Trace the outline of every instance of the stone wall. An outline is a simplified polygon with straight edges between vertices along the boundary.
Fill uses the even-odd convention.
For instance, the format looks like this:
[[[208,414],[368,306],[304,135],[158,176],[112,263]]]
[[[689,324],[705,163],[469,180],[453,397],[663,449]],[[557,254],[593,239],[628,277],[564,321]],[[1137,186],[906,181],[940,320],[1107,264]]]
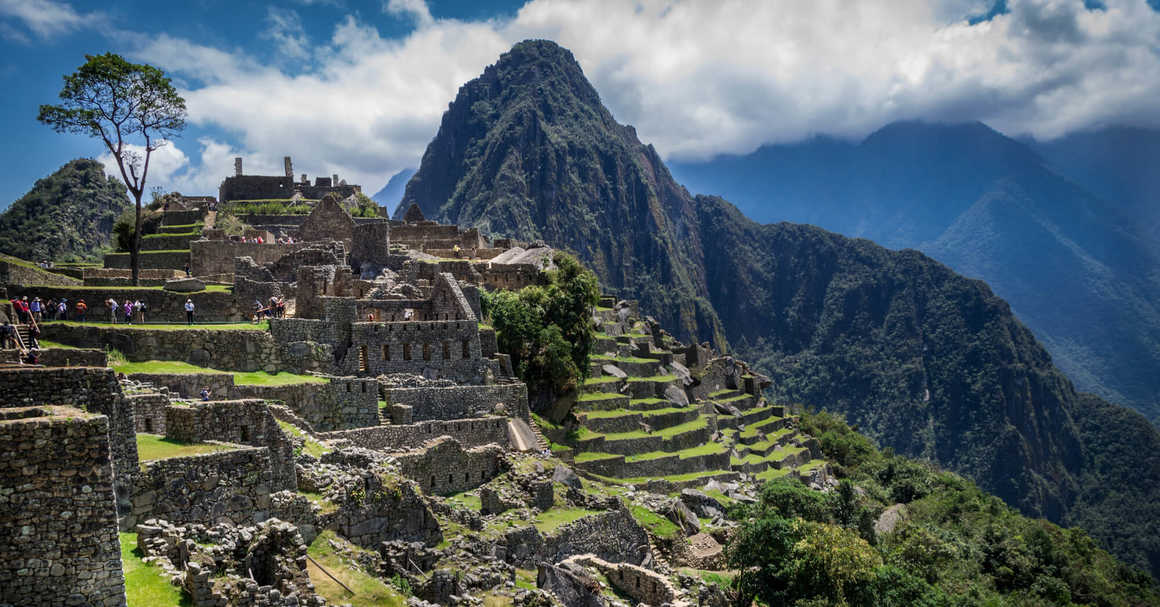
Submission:
[[[385,401],[392,410],[396,407],[408,407],[405,414],[409,419],[406,423],[436,420],[452,420],[473,417],[482,417],[494,412],[497,404],[503,403],[508,414],[529,420],[529,412],[526,385],[521,382],[516,383],[476,386],[401,388],[384,388]],[[399,424],[405,421],[400,417],[391,417]]]
[[[591,554],[611,563],[626,562],[634,564],[641,564],[650,551],[647,533],[633,518],[627,509],[621,508],[586,517],[564,526],[550,536],[543,536],[535,527],[529,526],[509,532],[505,537],[507,562],[526,568],[534,567],[537,562],[545,561],[555,563],[575,555]]]
[[[493,417],[447,421],[434,421],[403,425],[388,425],[341,431],[319,433],[318,437],[325,440],[336,439],[344,439],[359,447],[376,450],[409,450],[434,438],[446,435],[454,439],[467,448],[471,448],[491,443],[505,446],[509,444],[507,427],[508,417]]]
[[[395,373],[415,373],[431,378],[447,378],[473,383],[482,383],[487,365],[482,358],[477,323],[473,320],[456,321],[382,322],[357,322],[350,325],[352,347],[348,350],[341,367],[345,374],[377,375]]]
[[[234,257],[250,257],[258,265],[276,262],[284,256],[306,247],[306,243],[297,242],[290,244],[268,243],[263,244],[216,240],[198,240],[190,243],[192,263],[190,272],[195,276],[223,274],[232,274],[235,266]]]
[[[81,284],[77,279],[61,274],[16,264],[5,261],[0,261],[0,285],[26,284],[67,286]]]
[[[144,269],[174,269],[183,270],[190,262],[190,251],[186,250],[179,251],[141,251],[140,258],[140,267]],[[126,269],[131,267],[130,253],[111,253],[105,255],[103,259],[103,267]]]
[[[293,446],[264,402],[260,400],[244,400],[196,402],[185,405],[172,405],[166,409],[166,437],[183,442],[195,442],[215,441],[269,448],[268,458],[272,471],[273,490],[295,490],[297,485],[293,459]]]
[[[104,303],[110,297],[120,304],[127,298],[131,300],[140,300],[147,305],[145,315],[147,322],[164,322],[185,323],[184,301],[191,298],[195,306],[195,321],[232,321],[249,320],[248,309],[241,307],[232,293],[217,291],[205,291],[187,294],[154,289],[130,289],[96,288],[74,289],[66,287],[52,287],[13,285],[8,288],[11,295],[40,296],[41,300],[67,298],[70,303],[69,320],[75,320],[75,302],[82,299],[89,305],[87,320],[107,322],[109,318],[108,310]],[[118,315],[118,323],[123,319],[123,315]]]
[[[277,386],[245,385],[235,386],[229,393],[231,398],[255,398],[281,401],[316,430],[329,431],[376,426],[380,423],[378,410],[379,386],[376,379],[345,378],[331,377],[329,383],[323,384],[314,383]]]
[[[169,406],[169,395],[158,392],[150,392],[143,394],[132,394],[124,398],[133,409],[133,421],[136,432],[149,434],[165,434],[165,419],[166,415],[165,408]]]
[[[161,374],[151,373],[137,373],[129,374],[129,378],[138,381],[149,383],[158,388],[163,387],[178,396],[189,399],[199,398],[200,392],[203,388],[208,388],[211,393],[211,398],[224,398],[231,395],[234,384],[234,378],[231,373],[208,373]]]
[[[80,347],[103,349],[109,347],[119,350],[129,361],[168,360],[186,361],[195,365],[241,371],[254,371],[263,370],[271,372],[282,370],[279,356],[280,348],[268,330],[224,330],[202,329],[162,330],[131,326],[86,325],[82,326],[69,326],[56,323],[45,323],[42,328],[44,339]]]
[[[272,473],[269,450],[265,448],[241,447],[233,450],[145,462],[132,493],[132,512],[125,522],[132,527],[153,517],[175,523],[192,523],[207,524],[224,523],[243,524],[257,522],[266,519],[264,511],[270,507],[270,494],[276,486]]]
[[[131,269],[109,268],[83,268],[82,273],[83,281],[85,286],[131,286]],[[185,276],[184,271],[173,269],[141,269],[139,275],[139,282],[141,286],[163,286],[166,280]]]
[[[46,348],[40,350],[39,364],[52,367],[82,366],[91,367],[107,367],[107,353],[101,349],[53,348]]]
[[[118,499],[118,508],[123,514],[129,506],[128,497],[138,464],[134,417],[132,408],[122,395],[121,389],[113,371],[107,368],[71,367],[47,367],[7,369],[0,370],[0,408],[51,405],[72,405],[92,413],[107,416],[108,439],[107,444],[112,456],[114,489]]]
[[[0,409],[0,494],[4,503],[0,510],[0,605],[65,605],[122,606],[126,601],[117,525],[117,510],[108,440],[108,418],[67,407],[41,407],[33,408]]]
[[[490,444],[465,450],[457,440],[447,436],[442,436],[426,443],[422,448],[397,456],[403,475],[417,482],[426,494],[450,494],[477,488],[501,472],[501,461],[504,450],[496,444]]]

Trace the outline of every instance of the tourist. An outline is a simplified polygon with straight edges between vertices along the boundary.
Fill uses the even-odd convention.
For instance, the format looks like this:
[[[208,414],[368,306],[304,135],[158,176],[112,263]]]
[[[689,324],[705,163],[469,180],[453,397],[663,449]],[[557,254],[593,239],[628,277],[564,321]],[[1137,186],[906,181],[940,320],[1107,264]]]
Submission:
[[[110,297],[110,298],[106,300],[106,305],[109,310],[109,316],[111,324],[116,324],[116,319],[119,308],[118,302],[114,299]]]
[[[61,321],[66,321],[68,314],[68,302],[67,298],[62,298],[57,304],[57,319]]]
[[[276,305],[276,318],[284,318],[285,314],[286,306],[285,302],[283,298],[278,298]]]
[[[208,387],[204,387],[200,392],[200,397],[202,401],[210,401],[210,392]]]
[[[34,297],[30,305],[30,317],[33,321],[38,322],[42,321],[43,317],[42,303],[39,297]]]
[[[187,262],[184,267],[184,272],[185,270],[186,277],[191,277],[190,265]]]
[[[187,298],[187,300],[184,305],[185,310],[187,319],[187,325],[192,325],[193,323],[195,306],[191,298]]]
[[[25,364],[34,365],[39,365],[39,349],[32,349],[25,352],[26,355],[23,361]]]
[[[30,308],[27,296],[23,296],[21,299],[17,300],[19,315],[24,324],[31,323],[31,317]]]
[[[135,300],[134,307],[137,313],[139,323],[144,324],[145,320],[146,304],[139,300]]]
[[[34,322],[29,325],[29,337],[30,345],[34,348],[40,348],[39,337],[41,332],[37,323]]]
[[[132,324],[133,320],[133,304],[127,299],[123,302],[122,311],[124,318],[126,324]]]
[[[43,313],[50,321],[56,319],[57,311],[57,302],[55,298],[51,298],[44,303],[42,309]]]
[[[9,319],[5,319],[3,324],[0,328],[0,346],[4,349],[17,348],[16,329]]]
[[[88,307],[84,300],[80,298],[75,305],[77,315],[77,319],[82,323],[86,321],[86,316]]]

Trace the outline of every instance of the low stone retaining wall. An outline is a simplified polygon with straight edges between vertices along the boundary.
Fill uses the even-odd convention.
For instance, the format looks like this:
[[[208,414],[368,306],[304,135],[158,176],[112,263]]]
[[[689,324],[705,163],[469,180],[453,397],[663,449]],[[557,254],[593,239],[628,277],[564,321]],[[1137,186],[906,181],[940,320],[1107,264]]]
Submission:
[[[408,450],[416,447],[431,439],[445,435],[453,438],[466,448],[470,448],[492,443],[506,446],[509,442],[507,431],[507,417],[496,417],[447,421],[433,421],[404,425],[390,425],[350,430],[318,433],[318,437],[323,440],[340,439],[348,440],[355,446],[378,450]]]
[[[166,234],[150,235],[142,239],[141,244],[142,251],[159,251],[182,250],[189,249],[189,243],[194,240],[200,238],[200,234],[188,234],[174,235]]]
[[[601,433],[619,433],[639,430],[644,417],[640,412],[632,414],[608,418],[610,417],[584,418],[583,425],[591,431]]]
[[[647,534],[626,509],[621,508],[586,517],[566,525],[553,534],[545,537],[534,527],[529,526],[509,532],[505,537],[506,549],[505,560],[522,568],[533,568],[536,563],[545,561],[554,563],[579,554],[592,554],[608,562],[624,562],[640,564],[649,552],[649,542]]]
[[[63,286],[81,284],[78,280],[69,276],[37,268],[33,268],[4,261],[0,261],[0,285],[11,285],[32,284],[55,285]]]
[[[235,385],[230,391],[230,398],[256,398],[281,401],[297,415],[303,417],[316,431],[333,431],[376,426],[380,424],[378,407],[379,387],[377,380],[361,378],[332,378],[327,384],[309,383],[274,386],[252,385]]]
[[[633,478],[647,476],[668,476],[708,470],[730,470],[730,453],[721,453],[681,458],[676,454],[646,460],[626,461],[623,455],[598,460],[576,463],[577,467],[589,473],[614,478]]]
[[[232,374],[208,372],[206,373],[171,374],[135,373],[129,374],[130,379],[149,383],[157,387],[164,387],[174,394],[187,399],[198,399],[202,389],[207,388],[211,394],[211,398],[219,399],[232,397],[232,389],[234,385],[234,378]]]
[[[57,323],[45,323],[42,330],[44,339],[81,347],[104,349],[108,347],[120,350],[129,361],[168,360],[184,361],[200,366],[242,371],[263,370],[273,372],[280,370],[279,348],[269,331],[257,330],[221,330],[199,329],[164,330],[133,327],[101,325],[67,326]]]
[[[408,388],[388,388],[384,390],[385,401],[393,408],[397,406],[409,407],[409,419],[406,423],[436,420],[452,420],[473,417],[483,417],[493,413],[497,404],[503,403],[508,413],[528,420],[530,416],[526,386],[522,383],[492,385]],[[402,418],[393,418],[402,423]]]
[[[225,401],[193,402],[187,405],[171,405],[166,410],[166,437],[183,442],[195,442],[216,441],[268,448],[274,490],[295,490],[297,486],[294,463],[293,446],[264,402],[259,400],[231,400]]]
[[[69,367],[73,366],[96,367],[107,367],[107,353],[101,349],[48,348],[40,350],[39,364],[51,367]]]
[[[181,250],[179,251],[141,251],[140,258],[140,267],[152,269],[182,269],[190,263],[190,250]],[[130,253],[112,253],[104,255],[103,264],[105,268],[131,268]]]
[[[235,450],[145,462],[134,486],[131,514],[127,517],[129,528],[150,518],[160,518],[175,524],[188,523],[210,524],[219,523],[245,524],[264,520],[263,512],[270,507],[270,495],[273,484],[268,448],[239,447]]]

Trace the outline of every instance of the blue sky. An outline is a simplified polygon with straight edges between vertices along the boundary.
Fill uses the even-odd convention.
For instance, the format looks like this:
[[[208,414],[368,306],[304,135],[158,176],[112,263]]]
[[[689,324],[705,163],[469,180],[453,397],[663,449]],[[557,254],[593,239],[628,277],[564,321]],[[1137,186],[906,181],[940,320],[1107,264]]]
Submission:
[[[416,165],[454,92],[519,39],[549,37],[571,49],[617,119],[632,125],[666,157],[690,161],[823,134],[857,138],[895,119],[981,120],[1009,134],[1048,138],[1108,124],[1160,125],[1160,16],[1156,0],[1004,0],[883,1],[866,3],[625,0],[494,2],[399,0],[300,0],[271,4],[214,0],[183,2],[70,2],[66,0],[0,0],[0,123],[8,143],[0,148],[0,207],[7,204],[72,157],[104,154],[95,140],[56,134],[35,121],[38,104],[55,102],[63,74],[73,71],[88,53],[112,51],[159,66],[171,75],[190,105],[189,129],[155,157],[150,184],[191,194],[213,194],[236,154],[246,157],[246,173],[280,173],[282,155],[294,156],[296,173],[338,174],[374,193],[396,171]]]

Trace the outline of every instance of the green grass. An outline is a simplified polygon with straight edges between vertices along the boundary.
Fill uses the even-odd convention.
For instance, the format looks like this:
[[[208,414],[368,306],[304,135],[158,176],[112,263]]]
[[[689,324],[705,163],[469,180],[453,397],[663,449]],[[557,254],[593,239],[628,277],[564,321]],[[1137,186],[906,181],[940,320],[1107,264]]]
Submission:
[[[304,431],[291,423],[281,420],[277,420],[278,425],[286,433],[295,436],[303,441],[302,452],[317,459],[333,450],[312,438]]]
[[[613,376],[602,376],[600,377],[594,377],[588,378],[584,380],[584,385],[597,385],[610,383],[614,383],[620,381],[620,378]]]
[[[121,558],[124,574],[128,607],[159,607],[192,605],[191,599],[178,588],[170,584],[160,568],[144,562],[141,553],[137,548],[137,533],[119,532]]]
[[[628,382],[669,382],[674,381],[678,378],[674,375],[656,375],[658,376],[640,377],[629,377]]]
[[[338,510],[338,505],[325,498],[323,495],[315,492],[308,492],[299,490],[298,493],[304,496],[312,502],[320,506],[320,514],[328,514]]]
[[[654,359],[635,357],[618,357],[602,354],[594,354],[589,357],[593,360],[608,362],[617,362],[641,364],[657,363],[660,362]]]
[[[574,461],[577,463],[581,463],[619,457],[618,455],[598,452],[584,452],[575,456]]]
[[[651,477],[608,478],[601,478],[607,482],[630,484],[644,484],[651,480],[664,480],[676,483],[694,480],[718,475],[729,474],[728,470],[715,470],[711,471],[699,471],[675,475]]]
[[[141,462],[226,451],[234,448],[226,445],[203,443],[186,443],[170,439],[155,434],[137,433],[136,438],[138,457]]]
[[[165,228],[173,229],[182,228],[186,228],[191,229],[204,227],[204,223],[192,223],[190,224],[183,224],[163,225],[160,227]],[[146,238],[149,236],[145,236]]]
[[[586,419],[599,419],[616,418],[631,415],[641,415],[641,412],[637,411],[631,411],[624,409],[614,409],[610,410],[598,410],[581,412]],[[592,401],[596,399],[588,399]]]
[[[38,339],[42,349],[46,349],[50,348],[57,349],[80,349],[80,348],[43,339]]]
[[[70,285],[66,286],[48,285],[40,285],[47,289],[57,288],[70,290],[93,291],[165,291],[164,285],[115,286]],[[186,293],[173,291],[175,295],[184,296],[189,294],[208,293],[229,293],[231,288],[229,285],[215,284],[208,284],[204,290]],[[107,317],[107,308],[94,306],[89,308],[89,315],[95,318],[102,314],[101,318]],[[63,321],[67,324],[81,324],[74,321]],[[100,324],[95,322],[88,322],[87,324]]]
[[[598,511],[580,508],[553,508],[536,516],[533,520],[533,524],[541,533],[548,534],[567,524],[575,521],[586,516],[599,513]]]
[[[269,328],[269,322],[264,320],[257,323],[244,322],[226,323],[197,323],[190,325],[176,323],[136,324],[128,325],[121,323],[114,325],[107,322],[98,322],[88,321],[83,323],[75,321],[53,321],[52,325],[60,325],[74,327],[88,327],[92,326],[104,328],[114,328],[118,330],[137,331],[171,331],[204,330],[245,331],[267,332]]]
[[[474,495],[467,492],[461,492],[447,497],[446,502],[452,506],[460,509],[464,509],[476,512],[480,511],[481,507],[481,501],[478,495]]]
[[[654,397],[648,397],[650,398],[630,399],[630,405],[647,405],[660,403],[665,402],[670,402],[665,399]]]
[[[189,253],[190,249],[175,249],[169,250],[140,251],[140,255],[155,255],[175,253]],[[110,256],[123,256],[128,257],[130,252],[116,252],[108,254]]]
[[[317,593],[332,604],[349,604],[353,607],[400,607],[405,604],[405,597],[392,586],[380,579],[364,571],[354,562],[347,562],[329,545],[332,541],[342,544],[353,550],[361,550],[338,537],[333,531],[327,530],[318,535],[308,548],[308,554],[328,572],[354,591],[350,593],[320,570],[314,563],[307,561],[307,571]]]
[[[707,427],[708,419],[704,416],[697,417],[697,419],[684,423],[648,433],[641,431],[636,431],[620,433],[612,433],[603,435],[607,441],[622,440],[640,438],[651,436],[659,436],[663,438],[667,438],[678,435],[682,433],[701,429]]]
[[[726,452],[728,449],[724,445],[714,442],[710,442],[699,446],[679,451],[658,451],[636,454],[626,457],[626,462],[632,462],[656,459],[663,457],[676,455],[681,459],[685,459],[698,456],[718,454]]]
[[[577,402],[588,402],[606,400],[617,398],[623,398],[623,395],[618,393],[600,392],[594,392],[592,393],[584,393],[577,398]]]
[[[791,473],[789,468],[782,469],[771,467],[764,471],[754,475],[754,478],[762,482],[785,477]]]
[[[154,239],[164,237],[171,237],[196,236],[200,234],[200,231],[194,230],[183,232],[167,232],[144,235],[141,240]]]
[[[662,538],[672,538],[680,533],[680,529],[677,525],[665,518],[643,507],[634,504],[629,507],[630,512],[636,521],[655,535]]]
[[[112,368],[119,373],[132,374],[136,373],[157,374],[181,374],[226,373],[233,375],[235,384],[240,385],[256,385],[275,386],[310,383],[319,384],[328,383],[328,379],[307,375],[301,375],[283,371],[276,374],[270,374],[263,371],[245,372],[231,372],[202,367],[180,361],[153,361],[135,362],[111,363]]]

